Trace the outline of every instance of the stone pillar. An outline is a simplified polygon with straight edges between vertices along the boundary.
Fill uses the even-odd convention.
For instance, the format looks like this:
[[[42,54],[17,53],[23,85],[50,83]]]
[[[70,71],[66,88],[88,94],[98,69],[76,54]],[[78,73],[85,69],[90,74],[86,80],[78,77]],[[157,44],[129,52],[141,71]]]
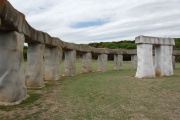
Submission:
[[[27,93],[25,84],[24,65],[23,51],[24,43],[24,35],[21,34],[17,32],[0,32],[0,75],[0,105],[11,105],[18,104],[24,99],[27,97]]]
[[[172,59],[173,69],[175,69],[175,65],[176,61],[175,60],[175,56],[172,56]]]
[[[123,55],[114,55],[114,64],[115,62],[114,70],[121,70],[122,69]]]
[[[44,59],[45,71],[44,76],[45,74],[45,80],[59,80],[61,75],[60,72],[60,63],[62,59],[62,48],[58,47],[53,47],[49,48],[45,48]]]
[[[172,46],[160,45],[158,46],[156,46],[155,49],[155,70],[156,76],[169,76],[173,75],[173,71],[172,58],[172,52],[173,48]]]
[[[43,55],[44,55],[45,46],[44,44],[40,44],[36,43],[34,44],[28,44],[27,59],[27,65],[26,82],[26,86],[29,88],[39,88],[44,87],[44,83],[43,79],[44,67]]]
[[[153,64],[155,67],[155,56],[153,56]]]
[[[64,75],[67,76],[75,76],[76,74],[76,65],[75,67],[76,59],[76,51],[75,50],[71,50],[69,51],[65,51],[65,55],[64,68],[65,68]]]
[[[98,71],[104,72],[107,71],[107,56],[108,58],[107,54],[102,54],[98,55]]]
[[[155,77],[155,73],[153,65],[153,58],[152,49],[152,45],[150,44],[137,44],[137,52],[138,62],[136,76],[138,78],[146,78]]]
[[[131,55],[131,61],[132,69],[137,69],[137,55]]]
[[[83,74],[84,73],[92,72],[92,54],[90,53],[84,53],[83,56],[82,70]]]

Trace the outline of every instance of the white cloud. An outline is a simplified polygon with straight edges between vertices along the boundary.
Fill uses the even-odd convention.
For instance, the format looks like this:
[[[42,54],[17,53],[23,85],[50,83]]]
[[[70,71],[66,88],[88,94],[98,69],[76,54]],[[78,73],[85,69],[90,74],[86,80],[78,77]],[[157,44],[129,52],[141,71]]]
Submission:
[[[145,1],[139,0],[30,0],[26,1],[22,0],[9,0],[14,7],[25,14],[27,20],[31,26],[38,30],[48,32],[51,36],[58,37],[63,40],[68,42],[83,43],[95,42],[106,41],[118,41],[126,39],[130,39],[133,40],[136,36],[141,35],[147,35],[163,37],[180,37],[180,10],[179,3],[180,5],[180,0],[143,0]],[[107,23],[99,26],[95,26],[84,28],[71,28],[72,25],[80,22],[93,21],[98,19],[107,21]]]

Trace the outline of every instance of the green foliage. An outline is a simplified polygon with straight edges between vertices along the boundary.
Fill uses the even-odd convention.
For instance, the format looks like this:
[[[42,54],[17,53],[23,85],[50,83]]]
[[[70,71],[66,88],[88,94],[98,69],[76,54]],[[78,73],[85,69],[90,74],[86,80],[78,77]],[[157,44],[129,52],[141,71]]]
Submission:
[[[25,46],[24,47],[23,53],[24,59],[27,59],[27,52],[28,48],[29,47]]]
[[[125,49],[136,49],[136,45],[134,41],[120,41],[116,42],[104,42],[96,43],[98,42],[94,43],[90,43],[89,45],[93,47],[100,48],[105,48],[116,49],[120,48]]]
[[[175,44],[174,49],[176,50],[180,50],[180,38],[174,38],[175,40]]]
[[[114,49],[118,48],[118,44],[111,42],[112,43],[107,43],[106,46],[106,48]]]
[[[180,56],[176,56],[175,59],[176,62],[180,63]]]

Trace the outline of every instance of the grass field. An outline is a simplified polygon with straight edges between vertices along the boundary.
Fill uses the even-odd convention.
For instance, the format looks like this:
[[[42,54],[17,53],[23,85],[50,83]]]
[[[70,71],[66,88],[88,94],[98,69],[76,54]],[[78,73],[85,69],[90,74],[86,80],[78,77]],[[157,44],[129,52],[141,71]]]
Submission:
[[[119,71],[112,71],[114,63],[112,62],[108,62],[108,67],[110,71],[102,73],[100,72],[96,72],[91,73],[87,74],[82,74],[72,77],[62,77],[62,79],[58,81],[45,82],[46,87],[39,89],[28,89],[28,93],[30,96],[28,99],[19,105],[5,107],[0,105],[0,120],[27,120],[25,119],[39,120],[43,119],[50,120],[179,120],[180,118],[180,63],[176,64],[176,68],[172,77],[160,77],[149,79],[138,79],[134,77],[135,73],[135,70],[130,70],[131,66],[130,62],[123,62],[123,70]],[[76,67],[77,65],[77,73],[80,73],[81,63],[82,62],[78,61]],[[95,72],[97,68],[97,62],[93,60],[93,66]],[[63,70],[63,64],[60,69]]]

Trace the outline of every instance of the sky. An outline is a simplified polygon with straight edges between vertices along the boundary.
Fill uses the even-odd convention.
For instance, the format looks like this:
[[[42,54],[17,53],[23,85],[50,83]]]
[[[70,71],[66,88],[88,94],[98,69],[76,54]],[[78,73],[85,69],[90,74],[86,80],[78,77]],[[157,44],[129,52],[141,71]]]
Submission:
[[[168,38],[170,37],[175,38],[180,37],[180,0],[9,0],[10,3],[19,11],[25,14],[26,19],[31,26],[37,30],[43,31],[49,33],[53,37],[57,37],[66,42],[83,43],[85,44],[95,42],[106,42],[126,40],[134,40],[136,36],[142,35],[158,37],[164,37]]]

